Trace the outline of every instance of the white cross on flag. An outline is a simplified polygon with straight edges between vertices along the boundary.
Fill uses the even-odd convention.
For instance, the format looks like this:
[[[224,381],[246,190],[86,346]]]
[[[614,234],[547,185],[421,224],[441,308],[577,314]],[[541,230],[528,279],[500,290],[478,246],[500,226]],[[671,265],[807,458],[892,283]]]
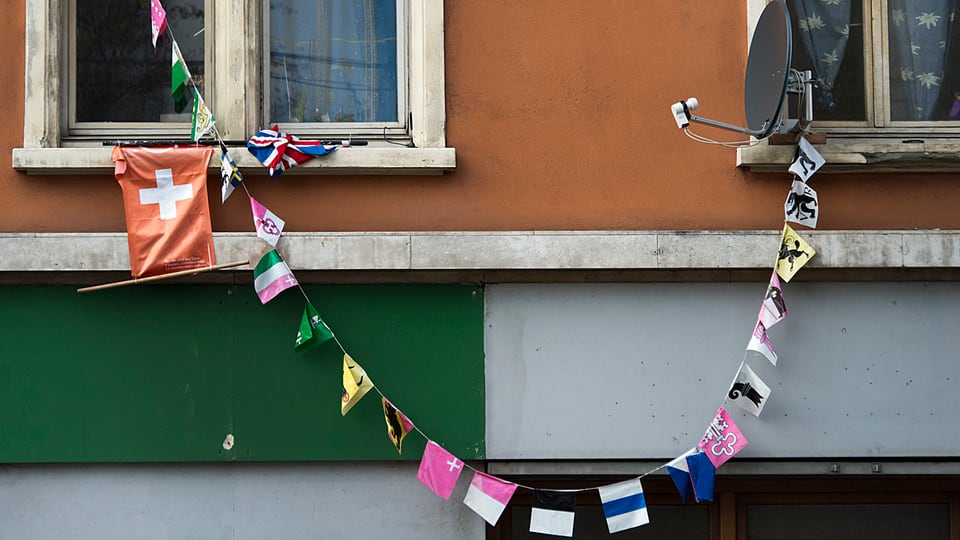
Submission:
[[[211,266],[215,264],[212,233],[206,187],[207,168],[213,152],[212,147],[161,148],[123,147],[115,149],[114,158],[117,162],[115,176],[122,189],[128,237],[131,273],[135,277],[142,277]]]

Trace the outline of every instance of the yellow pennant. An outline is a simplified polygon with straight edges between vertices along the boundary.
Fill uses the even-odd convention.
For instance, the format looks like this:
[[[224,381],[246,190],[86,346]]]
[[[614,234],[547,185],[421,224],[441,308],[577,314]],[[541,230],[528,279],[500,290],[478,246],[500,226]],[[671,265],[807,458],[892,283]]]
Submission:
[[[361,366],[352,359],[349,355],[345,354],[343,361],[343,377],[342,388],[343,390],[341,408],[342,415],[346,415],[349,410],[373,387],[373,383]]]
[[[816,251],[806,242],[787,224],[785,224],[781,240],[776,267],[776,271],[780,278],[787,282],[816,254]]]

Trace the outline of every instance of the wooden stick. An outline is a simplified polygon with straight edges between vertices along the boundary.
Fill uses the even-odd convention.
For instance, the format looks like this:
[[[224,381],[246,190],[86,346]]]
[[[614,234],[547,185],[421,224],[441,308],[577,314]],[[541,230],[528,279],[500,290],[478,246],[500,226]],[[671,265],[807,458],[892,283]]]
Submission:
[[[162,280],[177,277],[192,275],[249,264],[249,260],[241,261],[218,265],[174,272],[172,273],[133,279],[77,289],[77,293],[81,293],[130,285]]]

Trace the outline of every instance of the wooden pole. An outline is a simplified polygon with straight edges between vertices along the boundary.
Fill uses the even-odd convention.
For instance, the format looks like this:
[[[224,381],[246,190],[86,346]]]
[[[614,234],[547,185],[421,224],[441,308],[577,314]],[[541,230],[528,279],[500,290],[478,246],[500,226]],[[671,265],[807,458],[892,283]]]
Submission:
[[[165,274],[140,278],[82,288],[77,289],[78,293],[88,292],[150,282],[184,276],[189,276],[212,271],[245,265],[249,264],[249,260],[241,261],[201,268],[192,269]]]

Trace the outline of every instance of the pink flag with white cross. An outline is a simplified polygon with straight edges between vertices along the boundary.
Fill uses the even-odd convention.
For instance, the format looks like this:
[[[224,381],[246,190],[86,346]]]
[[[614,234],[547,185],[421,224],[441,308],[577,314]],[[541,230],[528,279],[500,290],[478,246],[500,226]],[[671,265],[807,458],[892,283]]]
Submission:
[[[717,469],[747,445],[748,441],[730,417],[724,408],[720,407],[703,437],[698,445]]]
[[[463,469],[464,463],[434,442],[428,441],[424,450],[417,476],[418,480],[443,499],[449,499],[452,493],[459,476]]]

